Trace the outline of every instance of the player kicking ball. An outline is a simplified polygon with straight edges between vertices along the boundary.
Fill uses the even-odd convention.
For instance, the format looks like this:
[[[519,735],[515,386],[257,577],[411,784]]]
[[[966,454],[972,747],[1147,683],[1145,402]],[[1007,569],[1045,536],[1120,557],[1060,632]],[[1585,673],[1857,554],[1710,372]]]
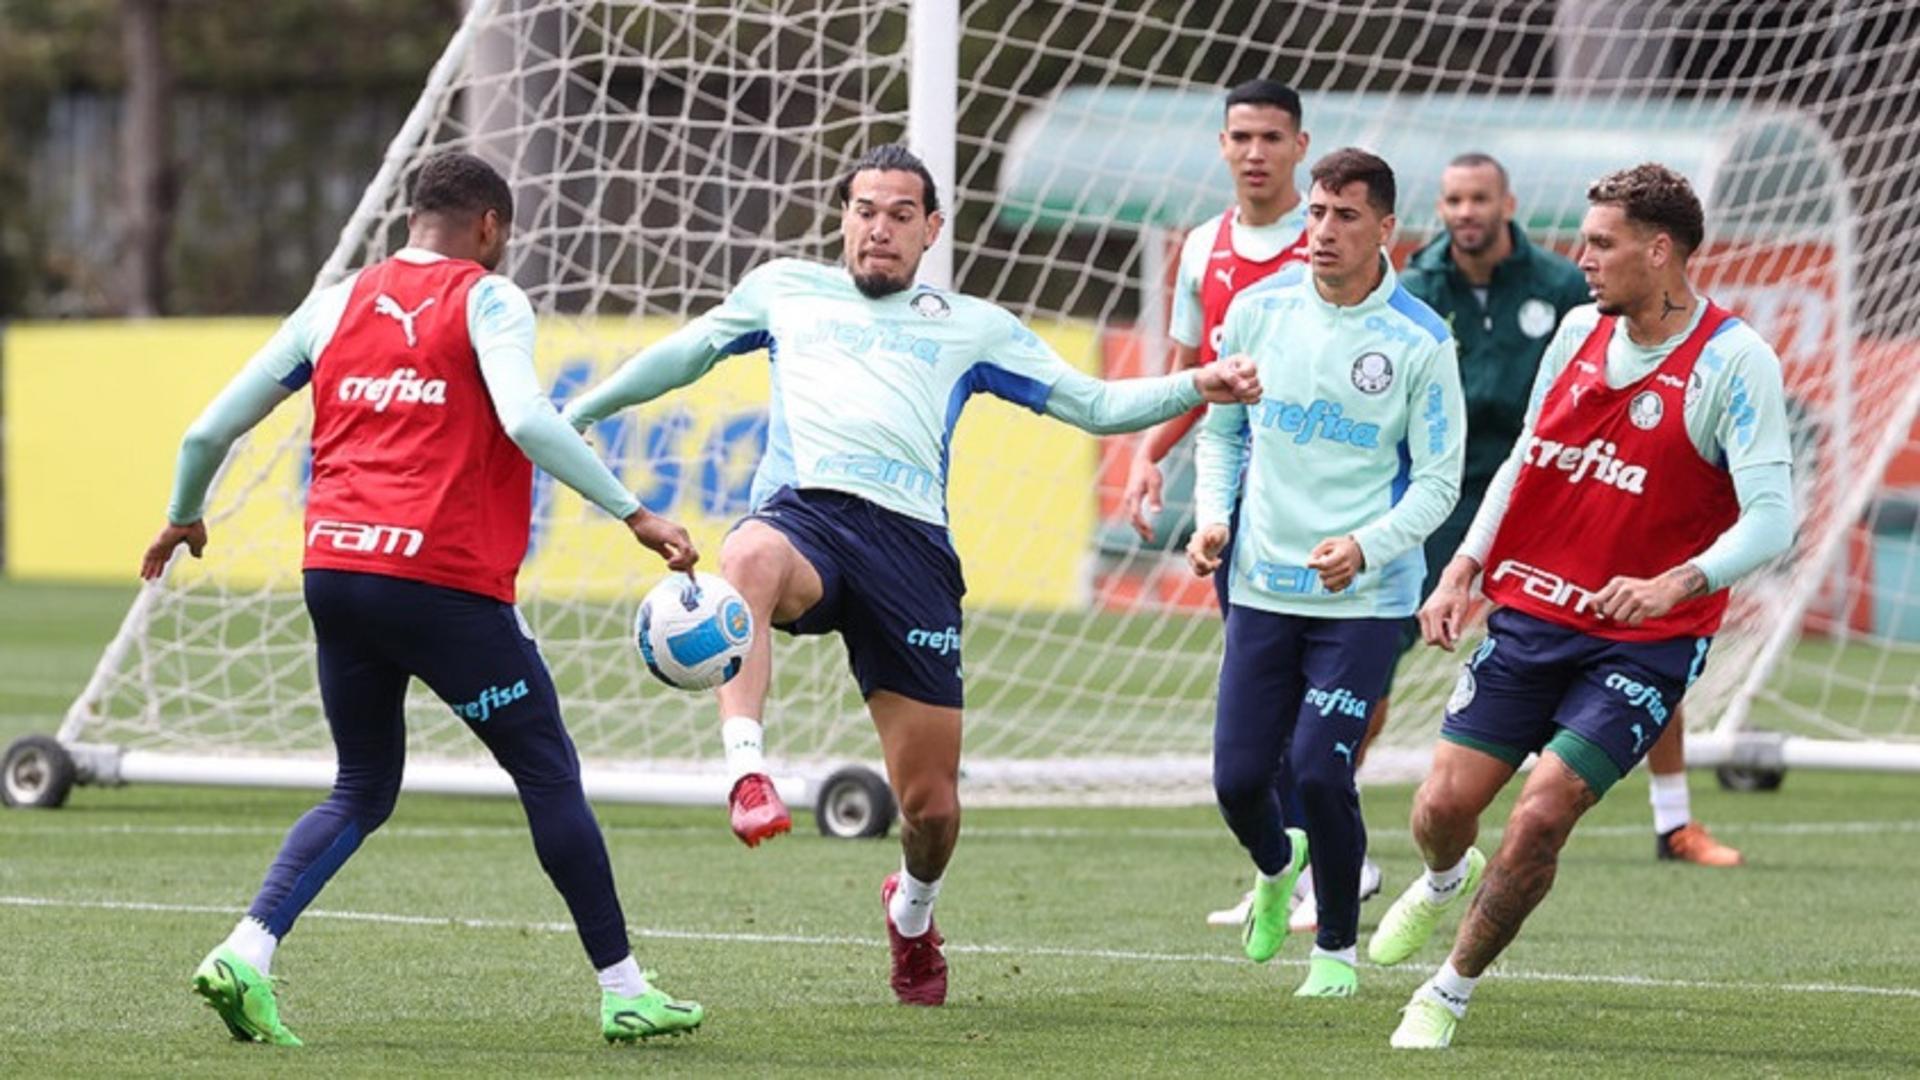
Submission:
[[[395,255],[309,297],[195,422],[182,442],[167,523],[144,555],[141,577],[158,579],[179,544],[199,558],[208,540],[202,513],[208,488],[233,442],[304,385],[313,386],[312,479],[307,495],[304,594],[314,631],[319,692],[339,763],[332,793],[293,825],[246,915],[194,973],[193,984],[238,1040],[297,1047],[301,1042],[280,1018],[269,970],[277,947],[307,906],[394,809],[406,761],[405,697],[411,679],[419,678],[463,719],[514,781],[540,863],[565,900],[602,989],[601,1032],[610,1043],[675,1034],[701,1026],[703,1007],[669,997],[635,963],[601,830],[583,793],[578,762],[548,669],[514,604],[517,573],[528,545],[534,463],[626,523],[637,541],[686,571],[698,558],[684,528],[647,512],[556,413],[534,375],[534,313],[524,292],[494,271],[505,256],[513,203],[506,180],[476,156],[448,152],[425,161],[412,184],[408,245]]]
[[[958,777],[962,726],[961,640],[963,579],[946,520],[947,455],[954,426],[971,394],[989,393],[1099,435],[1140,430],[1202,403],[1258,401],[1259,387],[1249,365],[1222,364],[1155,378],[1106,382],[1076,371],[1009,313],[987,302],[914,282],[922,255],[939,237],[943,221],[932,175],[906,148],[887,144],[867,153],[837,185],[844,265],[779,259],[751,271],[719,306],[641,353],[566,409],[576,428],[695,381],[725,357],[766,350],[771,360],[770,440],[751,487],[752,512],[729,534],[721,553],[722,574],[746,599],[755,617],[752,644],[742,670],[718,691],[727,764],[735,777],[730,803],[732,829],[749,847],[788,830],[791,820],[765,771],[762,723],[772,668],[770,625],[794,634],[841,633],[855,680],[868,705],[902,815],[902,865],[882,885],[895,995],[905,1004],[942,1005],[948,972],[932,912],[959,833]]]
[[[1434,1049],[1449,1046],[1478,981],[1552,887],[1560,852],[1577,822],[1656,742],[1704,665],[1734,582],[1790,547],[1793,531],[1788,433],[1779,359],[1752,329],[1694,291],[1686,262],[1704,238],[1703,209],[1686,179],[1663,165],[1645,164],[1603,177],[1589,187],[1580,266],[1596,304],[1569,313],[1541,363],[1524,427],[1457,553],[1419,614],[1424,640],[1451,650],[1459,639],[1477,577],[1496,608],[1448,703],[1431,771],[1416,797],[1411,828],[1427,869],[1392,906],[1369,943],[1369,956],[1381,965],[1403,962],[1424,945],[1443,913],[1470,897],[1449,958],[1407,1004],[1391,1046]],[[1490,861],[1474,845],[1481,813],[1531,753],[1539,753]]]
[[[1258,872],[1242,930],[1245,954],[1258,963],[1272,959],[1289,933],[1288,901],[1304,868],[1312,862],[1319,921],[1309,972],[1296,997],[1350,997],[1357,991],[1356,952],[1365,833],[1354,778],[1356,751],[1391,677],[1401,625],[1415,610],[1424,569],[1423,539],[1447,517],[1458,495],[1464,432],[1454,345],[1446,324],[1400,286],[1383,252],[1394,230],[1395,179],[1386,162],[1364,151],[1343,148],[1313,166],[1307,204],[1309,271],[1285,270],[1234,296],[1223,325],[1221,352],[1252,359],[1266,392],[1259,405],[1215,404],[1202,422],[1197,446],[1196,529],[1187,553],[1195,574],[1226,574],[1228,604],[1213,746],[1213,777],[1219,808]],[[1284,759],[1305,815],[1305,830],[1284,826],[1281,801],[1296,792],[1275,789]]]

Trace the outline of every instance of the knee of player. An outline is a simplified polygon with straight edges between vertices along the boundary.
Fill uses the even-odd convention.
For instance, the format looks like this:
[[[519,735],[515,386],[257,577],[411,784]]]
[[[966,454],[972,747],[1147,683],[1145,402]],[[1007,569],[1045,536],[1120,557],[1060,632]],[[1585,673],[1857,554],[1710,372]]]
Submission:
[[[335,812],[359,826],[363,832],[370,832],[388,819],[394,810],[401,787],[402,773],[397,767],[370,768],[346,763],[337,774],[328,800]]]
[[[1507,822],[1505,843],[1515,845],[1518,852],[1527,856],[1552,858],[1565,843],[1573,826],[1574,818],[1558,800],[1547,796],[1523,794]]]
[[[1217,799],[1223,806],[1234,807],[1272,797],[1274,786],[1274,776],[1271,769],[1250,767],[1240,761],[1215,761],[1213,783]]]
[[[899,793],[900,810],[903,817],[916,828],[936,830],[956,826],[961,815],[956,785],[940,783],[926,783],[910,786]]]
[[[397,784],[392,789],[356,795],[351,804],[352,820],[363,836],[371,834],[385,823],[391,816],[397,804],[398,790]]]
[[[1343,761],[1316,760],[1304,761],[1296,758],[1293,764],[1294,777],[1301,799],[1311,805],[1325,805],[1347,800],[1355,791],[1351,768]]]
[[[728,538],[721,551],[720,566],[722,575],[752,603],[766,603],[777,597],[786,575],[789,550],[775,538],[757,531],[753,533],[736,533]]]
[[[1416,796],[1413,813],[1413,822],[1417,832],[1439,826],[1452,826],[1475,820],[1481,807],[1473,805],[1462,792],[1449,785],[1434,782],[1430,780],[1422,785]]]

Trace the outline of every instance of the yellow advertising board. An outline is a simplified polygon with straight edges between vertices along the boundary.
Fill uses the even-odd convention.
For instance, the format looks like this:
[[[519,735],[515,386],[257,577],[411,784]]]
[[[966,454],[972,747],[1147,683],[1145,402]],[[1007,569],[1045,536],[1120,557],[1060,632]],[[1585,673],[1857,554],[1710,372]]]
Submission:
[[[4,374],[7,574],[17,579],[132,580],[143,548],[162,522],[179,440],[191,421],[275,328],[272,319],[12,324],[0,341],[0,369]],[[1076,606],[1083,603],[1094,530],[1097,442],[1079,431],[995,399],[979,398],[968,407],[955,434],[948,496],[954,536],[969,582],[969,606]],[[766,439],[768,375],[764,353],[728,359],[695,385],[601,423],[587,435],[648,508],[685,523],[712,569],[726,530],[745,512],[750,481]],[[210,545],[206,560],[175,565],[184,582],[213,576],[228,588],[295,588],[301,554],[308,407],[304,393],[289,401],[234,450],[209,500]],[[601,512],[543,474],[537,474],[531,552],[521,579],[523,594],[618,599],[658,577],[662,565]],[[667,319],[551,321],[541,328],[538,367],[558,402],[595,383],[636,348],[674,328]],[[1073,363],[1092,372],[1099,366],[1093,330],[1060,324],[1034,327]]]

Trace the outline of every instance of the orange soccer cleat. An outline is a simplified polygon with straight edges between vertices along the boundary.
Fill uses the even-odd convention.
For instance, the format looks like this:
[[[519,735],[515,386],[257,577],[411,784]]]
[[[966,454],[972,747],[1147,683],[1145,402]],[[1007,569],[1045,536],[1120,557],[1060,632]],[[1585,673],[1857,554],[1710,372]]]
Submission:
[[[886,920],[892,963],[890,986],[903,1004],[927,1006],[943,1006],[947,991],[947,967],[942,950],[943,939],[931,921],[926,933],[917,937],[907,938],[897,930],[890,913],[890,902],[899,885],[899,875],[895,872],[884,880],[881,895]]]
[[[1744,861],[1741,852],[1718,841],[1701,825],[1696,822],[1690,823],[1657,836],[1656,847],[1658,859],[1687,862],[1702,866],[1729,867],[1742,865]]]
[[[791,831],[791,816],[769,776],[763,773],[748,773],[738,779],[731,790],[729,799],[731,827],[740,840],[751,848],[770,838]]]

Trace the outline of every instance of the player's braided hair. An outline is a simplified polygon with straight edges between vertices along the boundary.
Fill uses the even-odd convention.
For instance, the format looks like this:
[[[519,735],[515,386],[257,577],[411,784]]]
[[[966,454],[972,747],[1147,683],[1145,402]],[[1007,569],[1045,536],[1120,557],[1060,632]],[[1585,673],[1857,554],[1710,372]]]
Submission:
[[[409,205],[414,212],[448,214],[470,219],[491,209],[497,213],[503,224],[510,224],[513,216],[512,193],[506,181],[487,163],[474,155],[458,152],[443,152],[430,157],[415,174]]]
[[[844,208],[849,203],[852,181],[859,173],[870,170],[911,172],[919,176],[923,185],[923,210],[928,216],[939,211],[939,201],[934,178],[924,162],[903,145],[894,142],[874,147],[861,157],[837,183],[834,190],[836,203]]]
[[[1630,221],[1667,233],[1678,247],[1683,260],[1701,245],[1704,235],[1704,213],[1700,202],[1687,179],[1676,171],[1658,163],[1645,163],[1605,175],[1590,185],[1586,196],[1591,204],[1619,206]]]
[[[1368,204],[1383,216],[1393,214],[1397,195],[1396,182],[1392,169],[1384,159],[1358,148],[1348,147],[1330,153],[1315,163],[1310,174],[1312,182],[1335,194],[1354,182],[1366,183]]]

